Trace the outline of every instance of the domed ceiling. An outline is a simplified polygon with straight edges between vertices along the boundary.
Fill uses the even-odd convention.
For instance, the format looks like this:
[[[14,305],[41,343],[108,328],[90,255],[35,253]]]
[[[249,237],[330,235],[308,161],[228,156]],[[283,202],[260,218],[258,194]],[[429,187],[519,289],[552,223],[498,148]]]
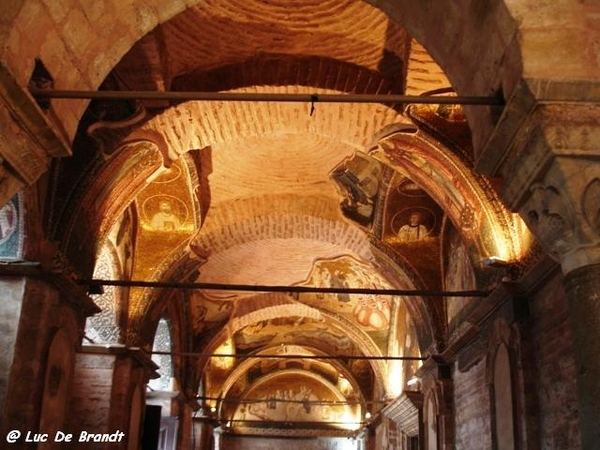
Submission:
[[[420,364],[419,359],[443,350],[453,319],[469,299],[458,296],[447,302],[439,292],[485,289],[494,277],[478,261],[491,255],[514,260],[524,249],[522,225],[496,200],[493,182],[472,173],[469,127],[459,106],[344,102],[132,100],[93,100],[81,122],[72,157],[55,167],[53,187],[59,200],[49,214],[48,225],[57,236],[68,237],[65,252],[83,256],[81,270],[96,278],[124,281],[120,287],[107,286],[96,301],[104,310],[89,320],[87,334],[94,342],[114,341],[155,350],[155,356],[169,356],[161,370],[175,380],[181,392],[232,432],[251,434],[271,433],[352,435],[402,391]],[[190,8],[154,29],[134,46],[115,67],[100,89],[113,90],[289,94],[426,94],[452,91],[447,78],[424,49],[374,6],[355,0],[236,1],[210,0]],[[167,330],[164,352],[157,351],[156,329]]]

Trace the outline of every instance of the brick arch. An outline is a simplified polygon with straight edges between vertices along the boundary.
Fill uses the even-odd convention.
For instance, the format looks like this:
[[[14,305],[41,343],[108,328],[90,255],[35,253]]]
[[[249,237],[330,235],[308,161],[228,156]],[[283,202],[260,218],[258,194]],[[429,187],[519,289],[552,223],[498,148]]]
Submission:
[[[572,50],[596,47],[594,25],[585,18],[598,13],[598,6],[592,2],[567,3],[540,11],[539,2],[532,0],[455,3],[433,2],[395,2],[391,0],[364,0],[380,9],[392,19],[403,25],[410,35],[423,45],[442,68],[459,95],[502,95],[507,100],[514,96],[523,101],[533,102],[537,99],[578,99],[594,94],[590,93],[578,95],[582,88],[565,81],[587,81],[600,79],[597,62],[586,52]],[[480,156],[490,137],[500,112],[491,107],[467,106],[465,110],[472,133],[476,160]],[[546,41],[552,50],[540,57],[540,46]]]
[[[433,57],[445,70],[459,94],[489,95],[502,90],[507,98],[526,75],[527,79],[598,79],[598,72],[592,61],[576,59],[585,57],[584,52],[555,51],[545,64],[536,59],[536,44],[554,24],[557,29],[564,29],[565,19],[570,28],[588,29],[594,25],[584,23],[587,13],[595,11],[593,2],[552,8],[552,12],[544,17],[546,27],[535,27],[537,3],[532,0],[509,5],[499,0],[492,5],[472,2],[466,4],[425,2],[402,2],[365,0],[406,28],[410,34],[426,47]],[[41,59],[54,78],[56,89],[96,89],[116,64],[134,44],[158,25],[164,23],[185,10],[190,2],[167,2],[138,0],[113,4],[101,2],[97,6],[85,8],[80,2],[72,1],[70,5],[49,1],[45,3],[31,0],[4,5],[5,20],[0,28],[0,37],[5,44],[0,53],[0,59],[21,86],[26,86],[37,58]],[[54,106],[63,128],[72,136],[87,102],[55,101]],[[494,113],[490,110],[481,115],[482,108],[467,110],[477,148],[485,143],[494,123]],[[552,40],[564,50],[566,46],[588,48],[592,45],[593,33],[576,33],[567,39]],[[564,60],[567,54],[573,61]],[[574,5],[579,11],[570,11]]]
[[[402,24],[413,38],[425,47],[434,59],[444,70],[458,95],[479,95],[486,96],[503,93],[506,98],[510,96],[521,78],[522,70],[522,60],[518,39],[518,24],[513,18],[504,1],[495,1],[493,5],[474,2],[460,5],[456,3],[450,4],[439,2],[401,2],[366,0],[378,7],[392,19]],[[473,137],[476,157],[494,128],[497,112],[492,107],[465,107]]]
[[[209,70],[203,69],[183,74],[173,79],[171,89],[177,91],[219,92],[233,90],[241,87],[264,86],[281,86],[294,85],[300,82],[312,87],[342,92],[350,90],[354,93],[363,94],[400,94],[401,84],[397,82],[402,76],[401,70],[397,70],[394,79],[388,74],[352,63],[316,55],[293,55],[261,54],[254,58],[248,59],[240,63],[234,63]],[[307,74],[307,80],[299,79],[299,74]]]
[[[21,85],[26,85],[33,68],[35,58],[40,58],[55,79],[57,89],[96,89],[116,64],[134,44],[158,25],[167,21],[186,9],[185,2],[171,2],[161,5],[157,2],[136,1],[84,8],[78,1],[67,7],[50,1],[46,4],[28,1],[8,9],[9,24],[0,29],[0,36],[7,38],[1,56]],[[446,71],[459,93],[481,94],[487,95],[498,90],[505,84],[504,91],[510,92],[519,79],[521,61],[516,38],[519,28],[502,1],[497,2],[494,8],[439,4],[433,5],[428,2],[382,2],[370,0],[370,3],[407,28],[411,35],[421,42]],[[65,129],[72,135],[87,102],[54,102],[58,115],[63,117]],[[487,125],[472,114],[473,124]],[[40,18],[32,26],[31,17]],[[31,33],[31,29],[39,29],[40,33]],[[48,42],[57,44],[49,47]]]
[[[318,310],[318,314],[322,317],[322,319],[338,329],[343,330],[364,356],[369,356],[382,357],[383,355],[377,345],[370,336],[356,325],[344,317],[327,312],[323,310]],[[381,393],[385,393],[386,378],[388,370],[384,360],[370,360],[369,364],[374,376],[376,387]],[[221,343],[240,330],[233,328],[223,327],[211,340],[203,351],[203,353],[209,354],[215,351]],[[198,373],[201,373],[210,358],[205,357],[198,360],[197,367]],[[299,317],[308,307],[300,304],[296,310],[292,308],[289,316],[294,316],[297,312]],[[317,349],[325,354],[330,354],[330,347],[326,342],[324,347]],[[251,313],[252,316],[259,317],[258,310]],[[244,326],[248,326],[248,322],[244,322]],[[258,319],[254,319],[258,323]]]

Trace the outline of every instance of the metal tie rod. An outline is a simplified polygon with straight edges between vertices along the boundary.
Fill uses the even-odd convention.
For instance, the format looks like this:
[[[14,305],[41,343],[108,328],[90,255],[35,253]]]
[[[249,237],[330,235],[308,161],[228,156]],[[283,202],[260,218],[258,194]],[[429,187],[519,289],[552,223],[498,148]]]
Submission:
[[[425,361],[430,357],[404,356],[370,356],[348,355],[317,355],[295,354],[225,354],[211,353],[189,352],[153,351],[149,354],[157,355],[189,357],[222,358],[249,359],[285,359],[332,360],[364,360],[368,361],[372,360],[395,361]]]
[[[30,93],[36,98],[55,99],[125,100],[154,100],[177,101],[237,101],[260,102],[352,103],[373,103],[394,104],[398,103],[417,104],[449,104],[472,105],[504,105],[504,100],[500,97],[464,96],[419,96],[384,94],[301,94],[279,93],[242,93],[230,92],[150,91],[93,91],[71,90],[31,89]]]
[[[348,288],[305,286],[248,285],[189,282],[160,282],[133,280],[78,279],[77,284],[96,287],[101,286],[133,287],[150,288],[167,288],[187,290],[194,290],[198,289],[228,291],[255,292],[311,293],[346,294],[384,295],[442,297],[485,297],[489,295],[488,291],[469,290],[465,291],[441,291],[410,289],[363,288]]]

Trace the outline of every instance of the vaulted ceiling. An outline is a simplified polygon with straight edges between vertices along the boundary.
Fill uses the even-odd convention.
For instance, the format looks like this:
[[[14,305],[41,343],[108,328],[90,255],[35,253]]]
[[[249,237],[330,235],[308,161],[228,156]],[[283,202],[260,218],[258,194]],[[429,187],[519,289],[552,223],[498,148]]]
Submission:
[[[82,269],[99,278],[253,286],[257,289],[155,289],[136,286],[106,289],[97,299],[104,312],[90,319],[88,335],[96,341],[116,339],[151,350],[161,317],[170,329],[168,352],[173,352],[173,374],[184,391],[238,432],[251,433],[299,421],[298,433],[307,433],[320,421],[321,432],[350,433],[402,391],[419,363],[385,358],[429,356],[443,349],[454,319],[469,300],[456,297],[453,302],[431,295],[387,295],[382,289],[439,291],[487,289],[497,279],[479,260],[492,255],[514,261],[529,245],[521,222],[503,208],[496,195],[494,182],[474,173],[469,125],[459,105],[243,101],[119,100],[92,101],[79,126],[73,157],[58,163],[52,176],[56,201],[48,215],[48,229],[65,243],[65,252],[82,260]],[[292,94],[360,94],[453,95],[448,79],[422,46],[378,9],[358,0],[233,1],[209,0],[190,8],[152,30],[131,49],[107,77],[101,89],[114,90]],[[259,290],[263,286],[373,289],[365,293]],[[237,354],[237,358],[216,357],[212,354]]]

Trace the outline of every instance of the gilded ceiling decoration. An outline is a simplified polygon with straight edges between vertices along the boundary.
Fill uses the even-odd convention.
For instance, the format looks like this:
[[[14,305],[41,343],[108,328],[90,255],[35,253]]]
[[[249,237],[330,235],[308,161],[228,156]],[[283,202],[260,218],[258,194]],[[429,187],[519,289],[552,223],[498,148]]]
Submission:
[[[443,348],[450,323],[470,302],[459,297],[449,308],[441,296],[346,292],[349,288],[423,290],[436,291],[486,288],[492,278],[479,261],[492,255],[514,262],[528,249],[520,222],[500,206],[493,183],[473,173],[470,131],[461,107],[363,103],[122,100],[92,102],[80,125],[72,159],[60,164],[53,174],[53,188],[58,196],[47,221],[55,236],[69,235],[64,251],[90,260],[79,269],[90,276],[94,257],[97,277],[172,283],[165,288],[122,287],[97,300],[103,311],[93,323],[107,338],[151,350],[167,342],[164,323],[170,323],[170,346],[188,356],[173,355],[171,372],[185,395],[195,398],[203,411],[219,420],[228,432],[310,434],[318,422],[325,432],[349,437],[404,389],[424,358]],[[108,76],[100,89],[299,94],[423,94],[434,91],[449,95],[449,81],[424,48],[379,10],[359,0],[301,1],[292,10],[281,2],[211,0],[201,3],[157,27],[136,44]],[[175,289],[176,282],[247,285],[258,289]],[[291,292],[260,292],[260,286],[287,286]],[[303,287],[317,287],[323,292],[293,292]],[[113,267],[109,270],[105,252],[110,251]],[[109,323],[122,331],[111,336]],[[152,340],[160,327],[160,342]]]

